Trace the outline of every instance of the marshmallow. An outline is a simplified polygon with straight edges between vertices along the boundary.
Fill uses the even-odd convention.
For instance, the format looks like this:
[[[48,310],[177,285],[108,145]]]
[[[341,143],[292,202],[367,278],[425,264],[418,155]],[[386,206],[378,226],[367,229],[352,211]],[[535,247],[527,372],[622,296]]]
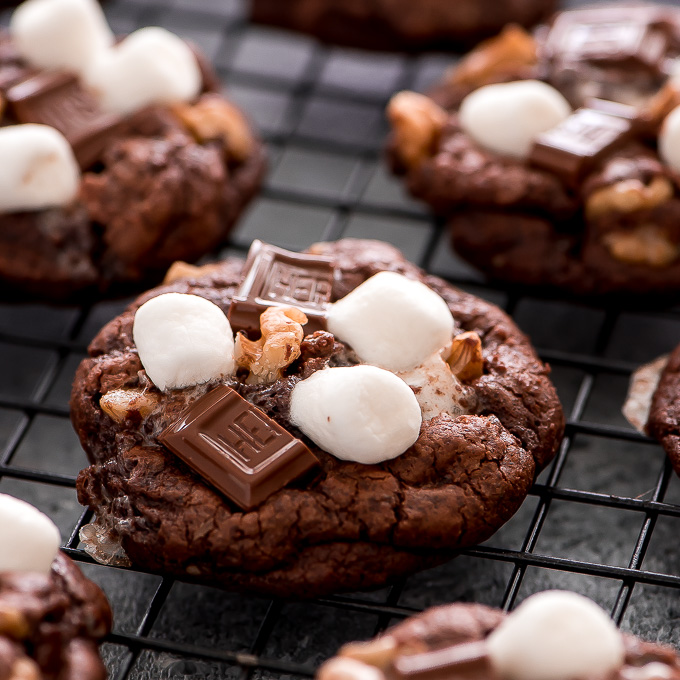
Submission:
[[[28,503],[5,494],[0,494],[0,545],[4,546],[0,553],[0,572],[9,571],[49,573],[51,565],[59,550],[61,542],[60,532],[51,519]]]
[[[658,143],[659,153],[663,161],[675,171],[680,173],[680,106],[678,106],[666,117],[662,126],[659,136]]]
[[[349,344],[362,361],[394,371],[404,371],[417,366],[450,342],[454,326],[453,318],[445,301],[424,284],[393,272],[379,272],[340,300],[329,307],[327,314],[328,330],[340,340]]]
[[[622,635],[608,615],[592,601],[576,593],[564,591],[548,591],[530,597],[517,608],[488,638],[488,649],[491,662],[500,675],[508,680],[573,680],[577,678],[605,676],[623,664],[625,653]]]
[[[394,458],[404,452],[417,440],[422,420],[419,405],[411,389],[394,374],[376,367],[364,366],[330,368],[316,372],[295,386],[291,396],[291,421],[318,446],[338,458],[366,464],[375,464]]]
[[[488,85],[480,88],[469,95],[463,100],[459,112],[460,123],[465,132],[482,147],[494,152],[522,159],[528,157],[535,140],[540,134],[556,126],[570,115],[572,110],[568,102],[556,89],[545,83],[534,80]]]
[[[152,298],[136,311],[133,328],[133,337],[142,363],[149,377],[160,390],[182,388],[214,380],[235,373],[233,332],[226,316],[218,306],[206,299],[195,295],[168,293]]]
[[[10,30],[19,53],[33,66],[46,69],[63,69],[81,73],[101,53],[110,47],[114,41],[114,37],[107,23],[99,3],[95,0],[27,0],[16,9],[11,19]]]
[[[0,129],[0,156],[6,160],[0,166],[0,211],[4,212],[27,211],[67,205],[76,197],[80,184],[80,171],[71,147],[61,133],[49,126],[34,124],[8,126]]]
[[[148,27],[134,32],[112,49],[100,54],[84,75],[84,80],[97,97],[103,109],[120,114],[127,114],[151,104],[167,104],[182,101],[190,101],[197,97],[202,87],[201,71],[194,53],[182,39],[162,28]]]

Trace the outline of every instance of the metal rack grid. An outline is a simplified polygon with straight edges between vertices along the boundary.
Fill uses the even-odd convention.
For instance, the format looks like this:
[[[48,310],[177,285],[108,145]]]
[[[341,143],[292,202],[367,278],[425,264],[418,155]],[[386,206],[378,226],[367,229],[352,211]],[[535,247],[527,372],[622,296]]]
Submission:
[[[97,566],[78,548],[78,528],[90,519],[75,500],[74,479],[86,460],[67,419],[71,378],[91,336],[128,301],[104,302],[88,308],[60,308],[0,303],[0,490],[25,498],[49,514],[62,530],[65,549],[106,591],[115,610],[115,630],[103,648],[111,678],[306,678],[345,641],[370,637],[394,621],[434,604],[463,600],[510,608],[532,592],[556,586],[587,594],[606,608],[627,632],[680,646],[675,624],[680,614],[680,485],[658,445],[633,431],[620,415],[629,375],[639,364],[671,349],[680,339],[679,310],[626,312],[522,295],[491,286],[450,252],[443,227],[429,218],[425,209],[405,196],[383,168],[379,152],[386,129],[381,112],[390,93],[402,88],[422,89],[435,80],[452,57],[372,54],[320,46],[311,39],[248,24],[243,0],[112,0],[105,7],[115,32],[126,32],[143,25],[162,25],[199,43],[220,70],[233,99],[249,112],[262,131],[270,149],[270,172],[265,189],[241,222],[223,254],[244,254],[255,237],[297,250],[317,240],[353,236],[391,240],[420,266],[502,306],[532,338],[542,357],[552,365],[554,380],[568,416],[567,436],[554,463],[540,476],[518,514],[485,545],[463,551],[459,558],[375,592],[336,596],[304,604],[228,593],[136,571]]]

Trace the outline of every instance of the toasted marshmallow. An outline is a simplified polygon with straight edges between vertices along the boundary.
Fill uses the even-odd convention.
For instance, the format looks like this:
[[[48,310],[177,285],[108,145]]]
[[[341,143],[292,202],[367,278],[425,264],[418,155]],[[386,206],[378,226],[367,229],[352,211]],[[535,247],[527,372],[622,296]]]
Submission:
[[[107,50],[114,43],[114,37],[107,23],[99,3],[95,0],[26,0],[13,13],[10,24],[10,31],[19,52],[26,61],[33,66],[46,69],[62,69],[80,73],[100,54]]]
[[[0,211],[5,212],[27,211],[67,205],[73,201],[78,192],[80,184],[80,171],[71,147],[62,134],[50,126],[34,124],[24,124],[0,128],[0,155],[5,161],[0,166]]]
[[[659,152],[662,159],[667,165],[677,172],[680,172],[680,105],[670,112],[664,121],[659,135],[658,144]]]
[[[181,38],[159,27],[148,27],[133,32],[118,45],[108,51],[101,53],[84,75],[85,81],[97,97],[103,109],[120,114],[127,114],[151,104],[166,104],[192,100],[198,96],[202,85],[201,71],[194,53]]]
[[[463,100],[459,112],[459,120],[464,131],[481,146],[491,151],[521,159],[528,157],[535,140],[540,134],[556,126],[570,115],[572,110],[568,102],[556,89],[545,83],[534,80],[488,85],[474,91]]]
[[[4,546],[0,553],[0,572],[11,571],[49,573],[51,565],[58,552],[61,541],[60,531],[50,518],[28,503],[24,501],[5,494],[0,494],[0,545]]]
[[[362,361],[394,371],[404,371],[417,366],[450,342],[454,326],[453,318],[445,301],[424,284],[393,272],[380,272],[366,281],[340,300],[329,307],[327,314],[328,330],[340,340],[349,344]]]
[[[501,677],[511,680],[571,680],[588,677],[603,677],[623,664],[625,653],[622,635],[608,615],[592,601],[576,593],[565,591],[548,591],[531,596],[517,608],[488,638],[488,649],[491,662]]]
[[[367,464],[375,464],[394,458],[403,453],[417,440],[422,420],[420,408],[412,390],[400,379],[388,371],[372,366],[361,365],[352,367],[337,367],[318,371],[295,386],[291,396],[291,421],[319,447],[340,459]]]
[[[233,332],[225,314],[218,306],[204,298],[194,295],[174,293],[168,293],[152,298],[136,311],[133,328],[133,336],[142,363],[150,379],[162,391],[190,386],[203,383],[233,374],[235,369]]]

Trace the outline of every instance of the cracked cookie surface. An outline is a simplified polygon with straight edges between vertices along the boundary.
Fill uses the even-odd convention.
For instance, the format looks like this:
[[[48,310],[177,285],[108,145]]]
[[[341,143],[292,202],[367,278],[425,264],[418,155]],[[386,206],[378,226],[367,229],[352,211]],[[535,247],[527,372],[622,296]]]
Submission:
[[[71,403],[73,423],[92,463],[78,478],[79,501],[97,511],[99,525],[117,537],[133,564],[203,582],[266,593],[302,597],[380,586],[391,578],[446,561],[456,549],[483,541],[514,514],[527,494],[535,476],[554,456],[564,427],[562,411],[547,372],[527,340],[508,317],[496,307],[419,270],[392,247],[375,241],[347,240],[313,246],[313,254],[332,256],[336,271],[331,299],[338,300],[378,271],[389,270],[423,281],[445,300],[460,331],[475,331],[481,339],[485,373],[470,383],[477,403],[470,414],[454,417],[443,414],[423,423],[417,442],[398,458],[374,466],[338,460],[309,441],[288,422],[289,394],[296,382],[317,370],[346,361],[346,348],[324,331],[305,338],[300,359],[289,367],[282,379],[268,385],[246,385],[233,380],[225,382],[305,442],[319,459],[322,471],[279,490],[251,512],[243,512],[210,487],[158,443],[157,436],[215,383],[161,393],[146,378],[132,338],[134,311],[145,301],[164,292],[190,293],[207,298],[226,312],[242,277],[243,261],[230,259],[200,278],[184,279],[146,293],[95,337],[75,379]],[[102,394],[120,389],[140,389],[155,398],[149,413],[135,411],[118,424],[99,407]]]

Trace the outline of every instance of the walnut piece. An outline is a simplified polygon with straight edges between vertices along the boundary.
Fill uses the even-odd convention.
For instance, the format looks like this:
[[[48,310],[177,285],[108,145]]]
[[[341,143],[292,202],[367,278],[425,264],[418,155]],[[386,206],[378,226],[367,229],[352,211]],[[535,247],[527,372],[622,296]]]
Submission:
[[[43,677],[39,667],[35,661],[27,657],[23,657],[16,660],[11,669],[10,672],[9,680],[39,680]]]
[[[116,423],[121,423],[135,412],[139,414],[141,418],[145,418],[153,412],[158,405],[157,396],[142,389],[134,388],[128,389],[115,389],[103,395],[100,400],[100,406],[104,412],[112,418]]]
[[[397,653],[397,642],[395,638],[390,635],[384,635],[376,639],[366,642],[354,642],[343,645],[339,652],[340,656],[353,659],[381,669],[387,669],[394,659]]]
[[[668,114],[680,104],[680,91],[672,79],[669,79],[664,86],[642,106],[638,112],[637,118],[640,122],[651,129],[654,130],[659,128]]]
[[[663,267],[668,266],[676,260],[680,254],[680,245],[671,242],[666,233],[655,225],[645,224],[631,231],[625,231],[610,232],[604,235],[603,242],[613,258],[625,263],[632,264],[646,265],[652,267]]]
[[[481,340],[476,332],[464,332],[454,337],[447,360],[453,374],[461,381],[471,381],[483,376],[483,368],[482,345]]]
[[[447,80],[453,84],[477,87],[496,81],[504,74],[512,74],[522,69],[537,64],[537,44],[533,37],[520,26],[512,24],[507,26],[498,36],[484,41],[448,72]]]
[[[0,635],[6,636],[12,639],[19,641],[28,637],[31,631],[29,623],[21,612],[11,606],[0,603]]]
[[[449,114],[428,97],[424,95],[408,91],[402,91],[393,96],[387,107],[387,115],[393,131],[397,150],[402,161],[410,168],[414,168],[420,165],[425,159],[433,154],[436,142]]]
[[[306,315],[295,307],[270,307],[260,315],[261,338],[256,341],[250,340],[242,331],[237,335],[235,347],[235,360],[240,367],[247,368],[250,372],[246,384],[263,384],[273,382],[281,378],[283,370],[300,356],[300,346],[304,337],[303,325],[308,322]]]
[[[628,213],[644,209],[650,209],[672,198],[674,191],[671,182],[663,176],[657,176],[647,185],[637,179],[627,179],[597,190],[590,195],[586,202],[586,215],[590,220],[613,212]]]
[[[179,119],[201,143],[216,139],[222,142],[232,158],[240,162],[245,161],[253,151],[254,141],[250,128],[245,118],[238,108],[217,95],[205,95],[195,105],[177,104],[172,107],[173,112]]]
[[[199,266],[192,265],[183,261],[178,260],[173,263],[167,271],[163,280],[164,285],[170,284],[183,279],[197,279],[212,274],[220,269],[220,265],[216,263]]]

